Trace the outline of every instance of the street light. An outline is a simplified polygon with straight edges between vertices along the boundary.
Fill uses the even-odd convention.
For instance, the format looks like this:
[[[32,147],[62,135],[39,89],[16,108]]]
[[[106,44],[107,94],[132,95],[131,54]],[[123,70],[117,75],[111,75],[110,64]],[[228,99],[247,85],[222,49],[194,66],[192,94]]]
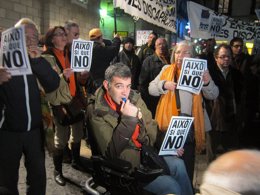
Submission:
[[[104,19],[107,15],[107,10],[105,9],[101,9],[99,10],[100,16],[100,22],[103,27],[104,25]]]

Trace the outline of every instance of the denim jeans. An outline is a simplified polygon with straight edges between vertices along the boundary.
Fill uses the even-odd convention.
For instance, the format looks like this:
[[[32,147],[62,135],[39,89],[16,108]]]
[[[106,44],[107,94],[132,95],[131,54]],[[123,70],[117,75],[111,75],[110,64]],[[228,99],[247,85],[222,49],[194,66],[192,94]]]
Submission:
[[[163,175],[158,177],[150,183],[144,187],[144,189],[157,195],[173,194],[180,195],[193,195],[193,192],[190,180],[189,179],[183,160],[175,156],[165,156],[163,157],[167,164],[170,170],[170,175]]]

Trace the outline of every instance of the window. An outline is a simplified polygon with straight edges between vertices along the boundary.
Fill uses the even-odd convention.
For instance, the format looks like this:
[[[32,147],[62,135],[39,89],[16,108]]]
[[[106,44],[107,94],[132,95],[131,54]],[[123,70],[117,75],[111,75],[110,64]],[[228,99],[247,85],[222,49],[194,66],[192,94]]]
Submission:
[[[224,14],[228,14],[229,10],[229,0],[219,0],[218,8],[218,12]]]

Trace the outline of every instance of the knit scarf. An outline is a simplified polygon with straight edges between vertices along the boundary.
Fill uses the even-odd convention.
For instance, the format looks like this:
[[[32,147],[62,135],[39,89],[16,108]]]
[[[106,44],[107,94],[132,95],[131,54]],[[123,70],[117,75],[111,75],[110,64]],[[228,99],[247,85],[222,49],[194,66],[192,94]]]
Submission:
[[[68,55],[68,52],[66,52],[66,56],[64,50],[63,51],[56,48],[53,48],[53,53],[55,54],[59,61],[63,69],[70,68],[70,63]],[[73,75],[72,73],[69,79],[69,85],[71,96],[74,97],[76,93],[76,85],[74,73]]]
[[[120,108],[112,99],[110,95],[106,92],[104,96],[104,98],[108,104],[111,109],[119,113],[120,112]],[[137,148],[141,148],[142,145],[141,144],[138,140],[138,138],[140,131],[140,127],[138,123],[135,128],[133,135],[132,133],[132,137],[131,137],[133,142]]]
[[[170,122],[172,116],[177,116],[180,114],[180,110],[177,110],[176,98],[176,94],[172,91],[169,91],[165,94],[161,95],[160,99],[157,106],[155,119],[158,123],[160,130],[165,131],[166,131]],[[194,118],[195,139],[196,145],[196,150],[199,154],[205,147],[205,135],[204,116],[202,104],[202,96],[200,93],[199,95],[193,94],[192,115]],[[180,79],[179,78],[180,72],[181,70],[175,65],[177,64],[172,64],[166,68],[162,74],[160,78],[160,80],[172,81]]]

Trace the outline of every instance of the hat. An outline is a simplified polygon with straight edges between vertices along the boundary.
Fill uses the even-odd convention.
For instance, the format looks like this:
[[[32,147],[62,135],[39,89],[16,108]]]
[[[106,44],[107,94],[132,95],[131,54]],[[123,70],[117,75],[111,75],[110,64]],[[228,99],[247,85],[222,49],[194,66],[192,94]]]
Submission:
[[[123,44],[129,43],[129,42],[133,44],[134,46],[134,39],[130,38],[132,37],[127,37],[123,40]]]
[[[100,29],[98,28],[94,28],[90,30],[89,33],[89,38],[91,39],[95,39],[103,35],[102,34],[102,33]]]

